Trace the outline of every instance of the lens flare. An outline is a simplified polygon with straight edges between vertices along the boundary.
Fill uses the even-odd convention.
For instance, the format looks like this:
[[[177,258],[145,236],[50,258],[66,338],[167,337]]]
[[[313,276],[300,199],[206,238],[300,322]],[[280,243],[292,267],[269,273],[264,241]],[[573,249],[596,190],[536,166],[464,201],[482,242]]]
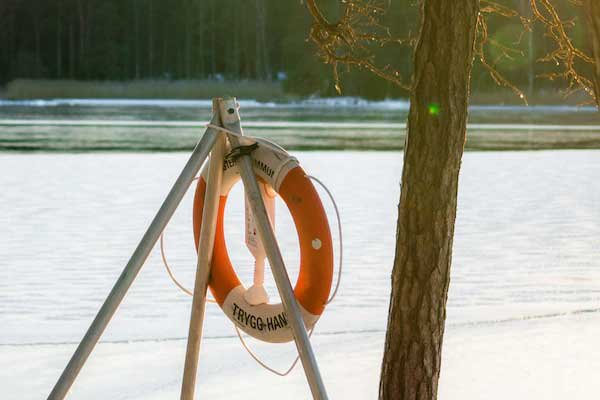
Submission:
[[[428,106],[428,110],[429,114],[435,116],[439,115],[440,111],[440,105],[437,103],[430,103]]]

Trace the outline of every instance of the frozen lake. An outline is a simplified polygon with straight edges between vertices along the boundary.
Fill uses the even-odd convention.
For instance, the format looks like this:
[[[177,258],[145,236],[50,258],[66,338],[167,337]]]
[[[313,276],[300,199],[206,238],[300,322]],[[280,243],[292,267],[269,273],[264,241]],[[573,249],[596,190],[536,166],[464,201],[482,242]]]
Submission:
[[[0,170],[20,173],[2,173],[0,185],[6,189],[0,192],[2,261],[0,272],[0,343],[72,342],[78,340],[113,283],[187,158],[187,154],[5,154],[0,157]],[[462,170],[448,321],[452,325],[600,307],[600,181],[600,151],[561,151],[551,152],[466,153]],[[341,293],[319,325],[319,332],[384,330],[394,245],[402,156],[391,152],[295,152],[305,168],[328,184],[338,200],[344,226],[346,254],[345,271]],[[158,339],[184,336],[190,300],[174,288],[164,272],[158,252],[153,252],[105,339],[111,340]],[[168,228],[166,239],[167,255],[181,279],[191,285],[195,266],[190,223],[192,191]],[[251,258],[243,244],[243,220],[242,191],[239,185],[228,205],[226,226],[232,260],[249,283],[251,275]],[[290,268],[295,272],[298,261],[297,240],[287,211],[280,203],[277,228]],[[208,337],[234,334],[216,307],[209,308]]]
[[[521,336],[539,347],[540,363],[551,354],[535,340],[545,337],[545,320],[551,325],[549,336],[558,339],[570,335],[569,343],[581,341],[581,347],[551,347],[555,359],[538,372],[545,380],[557,375],[566,379],[557,387],[566,388],[578,382],[573,370],[600,359],[598,348],[584,346],[599,318],[593,318],[600,306],[600,151],[466,152],[462,167],[451,285],[448,303],[448,340],[444,349],[450,376],[471,375],[460,362],[459,349],[474,349],[503,341],[507,347],[482,353],[480,362],[492,351],[516,351]],[[6,372],[0,377],[6,399],[39,398],[46,395],[123,267],[188,156],[184,153],[5,153],[0,155],[0,227],[0,359]],[[344,393],[343,374],[368,368],[370,387],[358,398],[374,398],[387,313],[402,160],[400,152],[293,152],[309,172],[323,180],[335,195],[341,209],[345,244],[345,270],[339,295],[318,324],[314,339],[324,364],[335,393]],[[156,248],[105,334],[97,356],[82,374],[83,384],[73,388],[80,398],[136,398],[151,398],[148,387],[165,398],[177,395],[191,301],[169,282]],[[211,347],[230,356],[222,361],[217,355],[207,355],[204,373],[209,377],[204,390],[209,392],[227,376],[210,367],[229,368],[235,364],[282,389],[287,384],[256,370],[238,344],[231,325],[217,307],[210,305],[204,331],[208,339],[203,351],[211,354]],[[190,223],[192,192],[189,193],[167,230],[166,244],[169,260],[181,280],[191,286],[195,265]],[[227,209],[226,235],[232,259],[246,283],[251,279],[251,259],[243,244],[241,188],[237,186]],[[277,227],[286,260],[295,277],[299,252],[288,213],[279,205]],[[283,367],[292,354],[292,346],[254,346]],[[122,382],[107,392],[119,376],[110,370],[132,373],[137,359],[154,372],[128,380],[132,387]],[[352,371],[336,370],[335,355],[357,358]],[[299,399],[307,397],[299,369],[293,378]],[[25,377],[34,369],[45,369],[34,385],[26,384]],[[560,359],[574,351],[581,357],[562,365]],[[442,385],[440,390],[456,394],[457,383]],[[139,387],[156,380],[158,386]],[[20,367],[7,372],[12,363]]]
[[[171,151],[192,150],[203,124],[210,119],[210,101],[170,100],[63,99],[63,100],[0,101],[0,151],[52,151],[69,152],[92,151]],[[315,99],[289,103],[258,103],[254,101],[241,101],[241,113],[246,134],[274,140],[288,149],[303,150],[399,150],[403,148],[406,131],[405,124],[408,111],[408,102],[401,100],[370,102],[354,98],[337,98],[333,99]],[[594,107],[552,106],[470,106],[467,146],[467,150],[596,149],[600,149],[600,119]]]
[[[203,122],[209,119],[209,101],[55,100],[20,102],[0,101],[0,336],[0,400],[45,399],[187,159],[187,151],[197,139]],[[463,158],[439,399],[592,399],[600,392],[600,351],[596,345],[600,324],[600,150],[576,150],[467,152]],[[352,151],[402,148],[407,105],[404,101],[363,102],[357,99],[325,100],[283,104],[241,102],[246,134],[269,137],[292,149],[307,171],[324,181],[335,195],[341,211],[345,248],[344,274],[339,295],[320,320],[312,339],[331,399],[376,399],[387,314],[402,163],[402,151]],[[72,390],[72,399],[177,399],[181,380],[191,300],[170,282],[155,248]],[[471,107],[468,145],[470,149],[600,148],[600,120],[592,107]],[[232,327],[217,306],[208,305],[198,393],[213,399],[280,398],[307,399],[310,395],[300,367],[284,380],[259,369],[243,350]],[[191,190],[167,229],[165,240],[168,259],[180,280],[192,287],[195,259],[191,229]],[[231,258],[246,285],[251,281],[252,260],[243,243],[242,189],[238,184],[231,195],[226,214],[226,232]],[[292,279],[296,279],[299,256],[296,235],[286,209],[278,203],[276,230]],[[286,369],[294,354],[293,345],[265,345],[251,341],[251,346],[278,369]],[[274,301],[278,299],[269,273],[266,285]],[[332,205],[323,200],[332,218]]]

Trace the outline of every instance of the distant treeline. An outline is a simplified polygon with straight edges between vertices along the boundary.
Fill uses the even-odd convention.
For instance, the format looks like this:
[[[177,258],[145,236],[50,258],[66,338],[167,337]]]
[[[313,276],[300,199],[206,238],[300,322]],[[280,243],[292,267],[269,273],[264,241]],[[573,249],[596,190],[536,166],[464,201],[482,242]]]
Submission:
[[[307,40],[311,19],[301,0],[51,0],[0,0],[0,85],[18,78],[97,80],[125,80],[148,79],[183,80],[200,79],[223,80],[282,80],[286,91],[303,95],[311,94],[330,95],[334,93],[330,69],[316,57],[314,46]],[[518,20],[498,16],[491,21],[490,33],[494,41],[522,50],[523,54],[511,54],[512,59],[502,59],[499,67],[514,83],[527,90],[549,87],[557,83],[531,78],[547,71],[549,66],[535,62],[553,47],[538,26],[533,35],[522,35],[523,29]],[[363,71],[343,72],[343,94],[374,98],[406,96],[401,90]],[[418,0],[390,0],[385,22],[397,37],[415,36],[418,29]],[[389,64],[407,76],[411,73],[412,50],[406,47],[388,46],[378,50],[378,62],[383,65]],[[559,0],[566,13],[574,14],[576,24],[572,31],[577,44],[586,48],[584,29],[577,15],[578,11],[569,0]],[[475,69],[473,83],[474,89],[484,91],[495,86],[483,68]],[[337,0],[320,0],[333,20],[339,11]],[[499,0],[527,14],[528,0]],[[490,47],[490,59],[501,59],[500,51]]]

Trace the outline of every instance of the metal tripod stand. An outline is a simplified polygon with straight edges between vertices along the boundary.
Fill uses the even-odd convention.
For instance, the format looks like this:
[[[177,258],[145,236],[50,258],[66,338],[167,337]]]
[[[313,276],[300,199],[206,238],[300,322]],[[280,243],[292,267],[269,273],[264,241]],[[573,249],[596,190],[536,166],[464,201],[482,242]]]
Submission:
[[[50,394],[47,400],[61,400],[65,398],[69,390],[153,248],[191,183],[210,153],[209,170],[203,216],[198,249],[198,259],[181,395],[181,400],[192,400],[194,396],[207,289],[213,248],[224,153],[226,139],[234,149],[240,145],[238,135],[243,135],[236,99],[214,98],[213,103],[213,115],[210,125],[194,149],[189,159],[96,316]],[[256,220],[258,233],[264,246],[283,305],[289,321],[310,389],[314,399],[325,400],[327,395],[297,302],[269,219],[253,168],[251,154],[240,155],[237,161],[247,197]]]

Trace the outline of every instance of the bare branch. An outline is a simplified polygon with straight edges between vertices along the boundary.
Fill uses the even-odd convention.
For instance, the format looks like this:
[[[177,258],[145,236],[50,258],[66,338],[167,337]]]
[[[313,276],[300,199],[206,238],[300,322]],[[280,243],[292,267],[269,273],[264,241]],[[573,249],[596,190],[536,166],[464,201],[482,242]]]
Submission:
[[[414,46],[414,39],[403,39],[395,38],[391,35],[390,30],[380,22],[386,9],[375,0],[343,0],[344,8],[341,19],[333,24],[324,15],[318,7],[315,0],[306,0],[307,6],[313,19],[309,37],[317,47],[319,54],[325,63],[332,66],[335,87],[337,92],[341,94],[340,76],[338,66],[343,65],[366,70],[408,91],[411,91],[410,85],[403,80],[399,71],[394,69],[389,65],[381,66],[375,63],[374,45],[381,47],[391,44],[406,45]]]
[[[595,99],[594,87],[592,80],[584,76],[577,67],[577,63],[581,62],[594,65],[594,61],[591,57],[579,49],[575,47],[567,31],[574,26],[574,20],[563,20],[550,0],[530,0],[530,4],[534,19],[540,21],[546,28],[546,35],[552,39],[558,47],[540,59],[541,62],[552,62],[561,67],[561,71],[540,75],[550,80],[563,79],[567,82],[568,87],[565,91],[565,95],[568,96],[582,89],[586,93],[593,99]],[[570,0],[573,5],[581,5],[582,3],[577,0]]]
[[[527,105],[528,101],[524,93],[515,85],[503,76],[498,70],[495,65],[503,58],[513,59],[513,55],[523,55],[522,51],[505,46],[494,40],[489,39],[488,26],[486,16],[493,15],[497,15],[508,18],[520,17],[521,22],[524,26],[524,30],[530,30],[531,28],[528,20],[521,17],[517,11],[491,1],[485,0],[481,0],[481,7],[477,22],[477,34],[475,46],[475,55],[483,66],[488,72],[496,84],[507,88],[517,95]],[[485,51],[486,46],[491,46],[495,47],[500,50],[500,55],[492,64],[488,60]]]
[[[381,66],[375,62],[374,48],[390,45],[406,45],[414,48],[416,40],[413,36],[405,39],[394,38],[389,29],[381,21],[386,11],[385,0],[339,0],[344,8],[338,21],[330,22],[317,5],[317,0],[306,0],[307,7],[313,19],[309,37],[315,44],[324,63],[331,65],[336,91],[341,94],[340,73],[339,66],[353,67],[368,71],[408,91],[412,90],[411,85],[401,76],[400,72],[389,65]],[[594,60],[575,46],[568,32],[575,24],[574,19],[562,19],[550,0],[529,0],[532,14],[531,18],[523,16],[516,10],[491,0],[480,0],[480,12],[477,22],[477,33],[475,47],[475,56],[496,83],[511,90],[527,105],[527,97],[521,90],[500,73],[496,66],[503,59],[513,60],[517,57],[524,56],[523,51],[503,44],[489,37],[487,19],[491,16],[498,16],[510,19],[518,19],[523,29],[514,45],[519,45],[525,33],[533,33],[533,26],[537,21],[545,27],[547,36],[553,40],[558,47],[537,61],[542,62],[551,62],[560,67],[560,71],[547,73],[539,76],[552,80],[564,79],[567,85],[565,92],[566,96],[582,90],[595,100],[593,81],[582,74],[578,64],[594,64]],[[486,51],[491,46],[500,52],[493,61],[489,61]],[[582,5],[582,0],[568,0],[571,4],[578,6]]]

